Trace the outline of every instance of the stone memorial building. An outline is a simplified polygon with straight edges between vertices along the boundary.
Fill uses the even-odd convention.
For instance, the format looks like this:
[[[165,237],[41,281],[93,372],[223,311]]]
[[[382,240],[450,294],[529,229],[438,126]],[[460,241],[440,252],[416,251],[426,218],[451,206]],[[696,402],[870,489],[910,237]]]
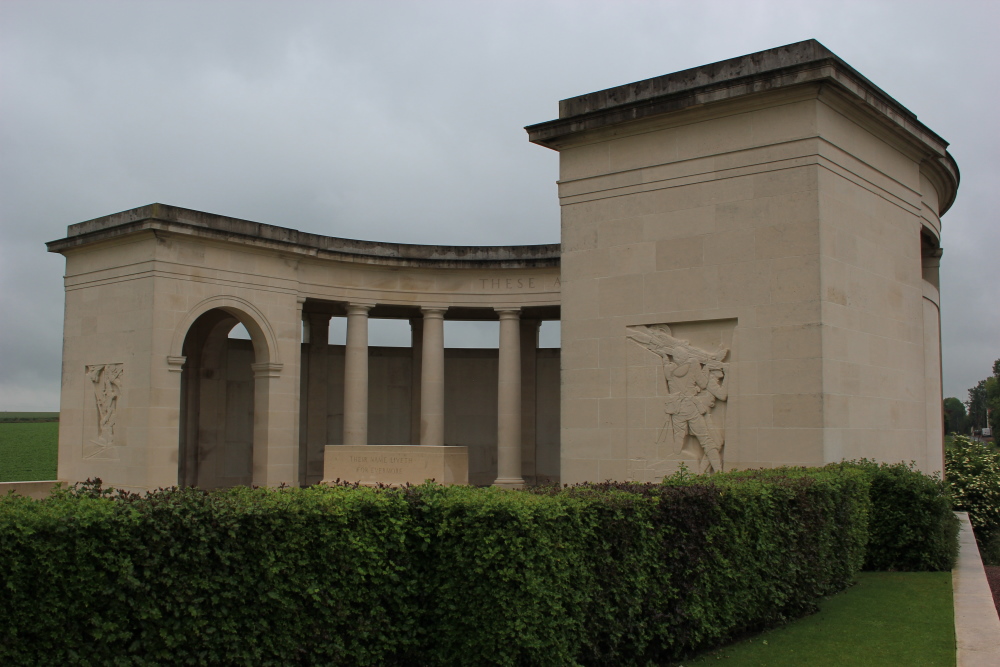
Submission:
[[[66,295],[58,477],[65,481],[101,477],[106,484],[138,490],[181,484],[213,488],[242,484],[309,484],[337,478],[370,482],[438,481],[506,486],[608,479],[656,480],[684,465],[699,471],[782,465],[811,465],[857,457],[916,462],[927,473],[942,469],[941,371],[938,272],[942,216],[955,199],[960,173],[943,140],[900,104],[816,41],[811,40],[560,101],[558,119],[526,127],[530,141],[560,153],[561,244],[505,247],[442,247],[348,240],[156,204],[72,225],[48,250],[66,256]],[[442,331],[447,320],[498,321],[498,349],[447,349]],[[370,318],[406,319],[412,328],[411,348],[369,347]],[[538,348],[539,325],[548,319],[561,321],[561,349]],[[346,345],[328,344],[332,317],[347,318]],[[252,340],[228,337],[241,323]]]

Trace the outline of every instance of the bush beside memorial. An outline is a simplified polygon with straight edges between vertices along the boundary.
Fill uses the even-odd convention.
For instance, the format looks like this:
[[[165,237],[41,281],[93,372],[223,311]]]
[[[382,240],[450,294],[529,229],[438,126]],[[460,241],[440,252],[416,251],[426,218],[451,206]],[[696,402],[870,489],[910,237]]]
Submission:
[[[572,487],[561,493],[591,499],[594,509],[604,515],[589,551],[597,577],[586,615],[587,641],[577,660],[589,665],[661,663],[723,642],[735,636],[779,624],[814,610],[817,599],[848,587],[863,561],[867,535],[868,501],[863,478],[852,471],[781,469],[725,473],[708,479],[681,473],[654,487],[613,483]],[[633,519],[637,512],[621,502],[648,505],[648,518]]]
[[[956,509],[968,512],[985,563],[989,565],[1000,565],[1000,454],[996,448],[963,436],[956,436],[951,446],[945,453],[946,478],[953,495]]]
[[[336,488],[281,491],[241,488],[210,494],[191,489],[173,489],[116,498],[90,487],[37,502],[13,496],[0,501],[0,591],[0,664],[289,664],[308,654],[311,662],[377,664],[412,633],[413,583],[405,545],[409,508],[399,496],[363,488]]]
[[[472,664],[643,664],[673,659],[809,612],[819,598],[846,588],[867,557],[870,475],[849,466],[732,472],[706,478],[680,473],[658,485],[607,483],[519,492],[428,484],[400,490],[342,486],[268,490],[240,488],[217,492],[169,489],[142,496],[109,493],[89,484],[39,502],[13,496],[0,500],[0,662],[7,664]]]
[[[935,476],[923,474],[911,464],[896,463],[890,464],[863,459],[831,465],[827,468],[846,467],[862,471],[868,479],[872,509],[869,527],[869,541],[863,569],[878,571],[949,571],[957,563],[959,522],[953,511],[948,484]]]

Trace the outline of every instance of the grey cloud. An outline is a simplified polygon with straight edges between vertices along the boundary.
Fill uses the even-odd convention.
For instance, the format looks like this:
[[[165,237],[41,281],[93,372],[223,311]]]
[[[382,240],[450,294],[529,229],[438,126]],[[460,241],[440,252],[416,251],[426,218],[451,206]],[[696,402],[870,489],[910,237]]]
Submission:
[[[42,242],[64,236],[66,224],[156,201],[337,236],[418,243],[491,244],[548,243],[559,239],[557,154],[528,143],[521,126],[554,118],[559,99],[815,36],[951,142],[964,176],[957,203],[944,220],[943,307],[945,394],[962,397],[1000,355],[999,263],[1000,233],[994,216],[1000,136],[996,131],[997,81],[990,67],[999,54],[992,32],[1000,13],[991,3],[877,2],[447,2],[65,2],[5,0],[0,6],[0,257],[0,409],[55,409],[58,397],[62,302],[61,257],[46,255]]]

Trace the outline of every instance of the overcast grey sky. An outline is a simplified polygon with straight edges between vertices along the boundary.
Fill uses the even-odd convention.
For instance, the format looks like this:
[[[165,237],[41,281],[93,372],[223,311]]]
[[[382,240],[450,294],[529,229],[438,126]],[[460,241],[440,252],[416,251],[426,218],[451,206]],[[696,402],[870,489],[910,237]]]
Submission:
[[[533,2],[239,2],[232,0],[185,2],[1,0],[0,5],[0,410],[57,410],[62,326],[64,259],[45,252],[44,242],[64,237],[66,225],[155,201],[334,236],[429,244],[526,244],[559,242],[556,153],[528,143],[522,126],[555,118],[560,99],[810,38],[817,39],[912,111],[947,141],[963,173],[957,203],[944,218],[942,282],[945,395],[962,398],[1000,356],[1000,228],[996,211],[1000,173],[998,3],[978,0],[862,2],[839,1]]]

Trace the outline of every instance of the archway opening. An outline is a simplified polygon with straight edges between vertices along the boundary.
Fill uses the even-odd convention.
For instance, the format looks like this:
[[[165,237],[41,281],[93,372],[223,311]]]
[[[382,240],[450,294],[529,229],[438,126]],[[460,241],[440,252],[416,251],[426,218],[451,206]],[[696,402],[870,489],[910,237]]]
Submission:
[[[258,394],[252,364],[269,359],[262,335],[253,335],[261,329],[243,312],[228,308],[213,308],[199,316],[189,328],[183,343],[183,354],[186,358],[181,379],[181,405],[178,468],[178,485],[195,486],[206,490],[252,484],[255,441],[255,404]],[[248,331],[249,339],[229,334],[235,330]]]

